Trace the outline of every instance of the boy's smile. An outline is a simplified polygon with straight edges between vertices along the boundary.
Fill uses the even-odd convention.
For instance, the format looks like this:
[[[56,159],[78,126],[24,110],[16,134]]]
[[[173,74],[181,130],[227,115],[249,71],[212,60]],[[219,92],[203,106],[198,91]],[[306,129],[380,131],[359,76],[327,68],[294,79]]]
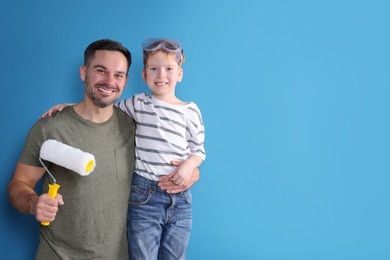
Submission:
[[[183,73],[182,69],[178,64],[176,60],[176,56],[173,54],[167,53],[169,54],[159,51],[149,57],[144,69],[142,72],[144,81],[145,81],[155,97],[166,102],[171,102],[174,100],[176,103],[175,90],[176,84],[182,80]]]

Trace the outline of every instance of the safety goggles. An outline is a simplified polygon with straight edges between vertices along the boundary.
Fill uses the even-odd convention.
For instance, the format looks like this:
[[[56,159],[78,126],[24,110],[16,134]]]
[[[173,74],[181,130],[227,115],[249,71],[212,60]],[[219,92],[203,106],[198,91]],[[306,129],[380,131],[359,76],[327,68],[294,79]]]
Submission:
[[[180,54],[177,57],[178,61],[180,61],[181,57],[182,49],[181,44],[177,41],[169,39],[163,38],[150,38],[145,40],[142,43],[142,47],[144,52],[153,52],[161,49],[171,53],[176,53]]]

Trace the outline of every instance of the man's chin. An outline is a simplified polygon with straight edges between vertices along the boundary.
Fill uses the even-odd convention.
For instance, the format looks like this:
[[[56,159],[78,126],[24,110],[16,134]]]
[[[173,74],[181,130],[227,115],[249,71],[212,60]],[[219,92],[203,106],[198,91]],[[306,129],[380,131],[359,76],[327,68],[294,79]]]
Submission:
[[[107,103],[101,104],[103,103],[97,104],[100,108],[105,108],[110,106],[113,105],[114,102],[108,104]]]
[[[108,102],[102,102],[98,100],[94,100],[95,105],[96,105],[101,108],[105,108],[114,104],[116,100],[115,100]]]

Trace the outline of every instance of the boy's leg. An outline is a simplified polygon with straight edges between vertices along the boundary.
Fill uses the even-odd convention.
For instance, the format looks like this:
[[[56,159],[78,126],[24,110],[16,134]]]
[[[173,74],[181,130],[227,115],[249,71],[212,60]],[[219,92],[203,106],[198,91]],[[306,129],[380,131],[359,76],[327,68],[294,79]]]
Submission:
[[[164,224],[161,237],[161,243],[159,251],[159,255],[158,259],[165,260],[171,260],[186,259],[186,252],[189,240],[192,227],[192,198],[191,191],[189,190],[182,193],[170,195],[172,200],[172,205],[167,209],[166,213],[167,215],[166,224]]]
[[[156,189],[157,185],[157,182],[154,183],[136,174],[134,174],[130,196],[128,216],[128,233],[129,253],[131,259],[157,259],[158,251],[160,244],[161,235],[165,212],[163,204],[161,201],[159,194]]]

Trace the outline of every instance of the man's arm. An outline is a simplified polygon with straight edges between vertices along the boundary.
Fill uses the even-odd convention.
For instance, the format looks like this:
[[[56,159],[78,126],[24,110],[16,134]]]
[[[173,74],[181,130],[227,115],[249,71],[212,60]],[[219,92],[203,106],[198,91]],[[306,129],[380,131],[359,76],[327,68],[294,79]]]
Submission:
[[[52,198],[45,194],[38,196],[34,190],[35,186],[45,173],[44,168],[31,166],[26,164],[18,163],[13,176],[8,185],[8,192],[9,198],[13,206],[22,213],[35,215],[38,222],[47,221],[53,221],[58,210],[58,206],[63,204],[62,196],[58,193],[56,199]]]

